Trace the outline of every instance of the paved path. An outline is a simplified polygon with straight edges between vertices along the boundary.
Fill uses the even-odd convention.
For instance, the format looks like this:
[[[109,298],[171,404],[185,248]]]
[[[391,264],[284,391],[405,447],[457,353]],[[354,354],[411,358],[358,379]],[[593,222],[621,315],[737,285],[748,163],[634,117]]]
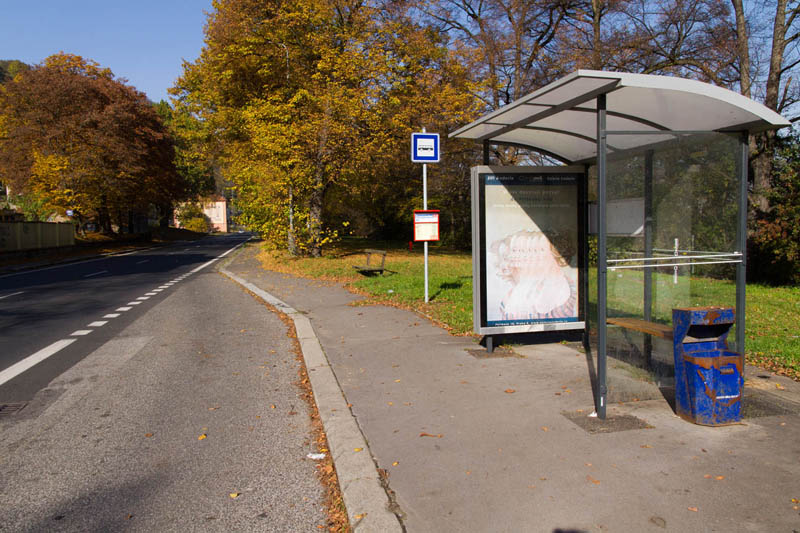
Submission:
[[[19,414],[0,419],[0,531],[317,531],[326,524],[322,488],[316,477],[315,463],[305,456],[316,450],[311,441],[308,409],[296,385],[299,367],[284,323],[230,280],[208,268],[182,281],[117,334],[53,381]]]
[[[610,421],[593,428],[591,387],[585,355],[560,344],[515,347],[518,357],[481,358],[482,350],[470,338],[453,337],[413,313],[381,306],[352,306],[359,298],[334,285],[262,271],[250,247],[227,268],[303,312],[311,321],[377,465],[386,471],[398,514],[409,532],[481,531],[800,531],[800,511],[791,498],[800,499],[800,418],[796,404],[785,398],[789,413],[748,419],[741,425],[708,429],[679,420],[664,399],[653,396],[623,368],[611,365],[609,381],[617,398],[626,402],[609,406]],[[768,375],[766,389],[777,383],[798,398],[797,384]]]

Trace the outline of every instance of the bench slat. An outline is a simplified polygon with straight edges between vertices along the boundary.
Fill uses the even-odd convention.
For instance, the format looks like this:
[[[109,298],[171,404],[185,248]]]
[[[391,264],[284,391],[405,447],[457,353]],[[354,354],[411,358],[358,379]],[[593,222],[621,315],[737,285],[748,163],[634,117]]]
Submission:
[[[673,330],[671,326],[666,325],[633,318],[628,318],[616,317],[607,319],[607,323],[618,326],[667,339],[673,339]]]

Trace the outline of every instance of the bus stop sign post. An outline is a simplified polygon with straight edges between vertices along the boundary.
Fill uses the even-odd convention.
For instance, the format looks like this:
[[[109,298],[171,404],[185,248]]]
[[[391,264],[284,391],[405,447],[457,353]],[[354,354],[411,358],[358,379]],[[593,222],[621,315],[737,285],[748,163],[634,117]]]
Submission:
[[[412,163],[423,163],[423,210],[427,210],[427,163],[435,163],[439,162],[439,135],[426,133],[424,126],[421,133],[412,133],[411,157]],[[428,281],[428,241],[424,241],[424,266],[425,288],[425,303],[429,302]]]

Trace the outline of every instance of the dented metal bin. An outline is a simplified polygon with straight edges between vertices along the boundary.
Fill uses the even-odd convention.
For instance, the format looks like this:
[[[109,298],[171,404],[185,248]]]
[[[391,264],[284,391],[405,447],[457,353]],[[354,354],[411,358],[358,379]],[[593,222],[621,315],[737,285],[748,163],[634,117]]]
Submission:
[[[683,418],[697,424],[715,426],[737,423],[741,420],[741,401],[743,381],[743,355],[729,350],[727,343],[727,336],[735,321],[735,312],[734,308],[712,307],[673,308],[674,351],[675,365],[675,393],[676,413]]]

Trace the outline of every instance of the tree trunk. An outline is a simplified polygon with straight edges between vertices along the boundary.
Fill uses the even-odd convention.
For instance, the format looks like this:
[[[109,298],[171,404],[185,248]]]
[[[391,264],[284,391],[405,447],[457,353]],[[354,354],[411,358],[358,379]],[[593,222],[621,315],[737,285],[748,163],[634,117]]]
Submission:
[[[297,256],[298,252],[296,242],[294,222],[294,203],[293,186],[291,183],[289,186],[289,225],[287,233],[287,247],[288,251],[291,256]]]

